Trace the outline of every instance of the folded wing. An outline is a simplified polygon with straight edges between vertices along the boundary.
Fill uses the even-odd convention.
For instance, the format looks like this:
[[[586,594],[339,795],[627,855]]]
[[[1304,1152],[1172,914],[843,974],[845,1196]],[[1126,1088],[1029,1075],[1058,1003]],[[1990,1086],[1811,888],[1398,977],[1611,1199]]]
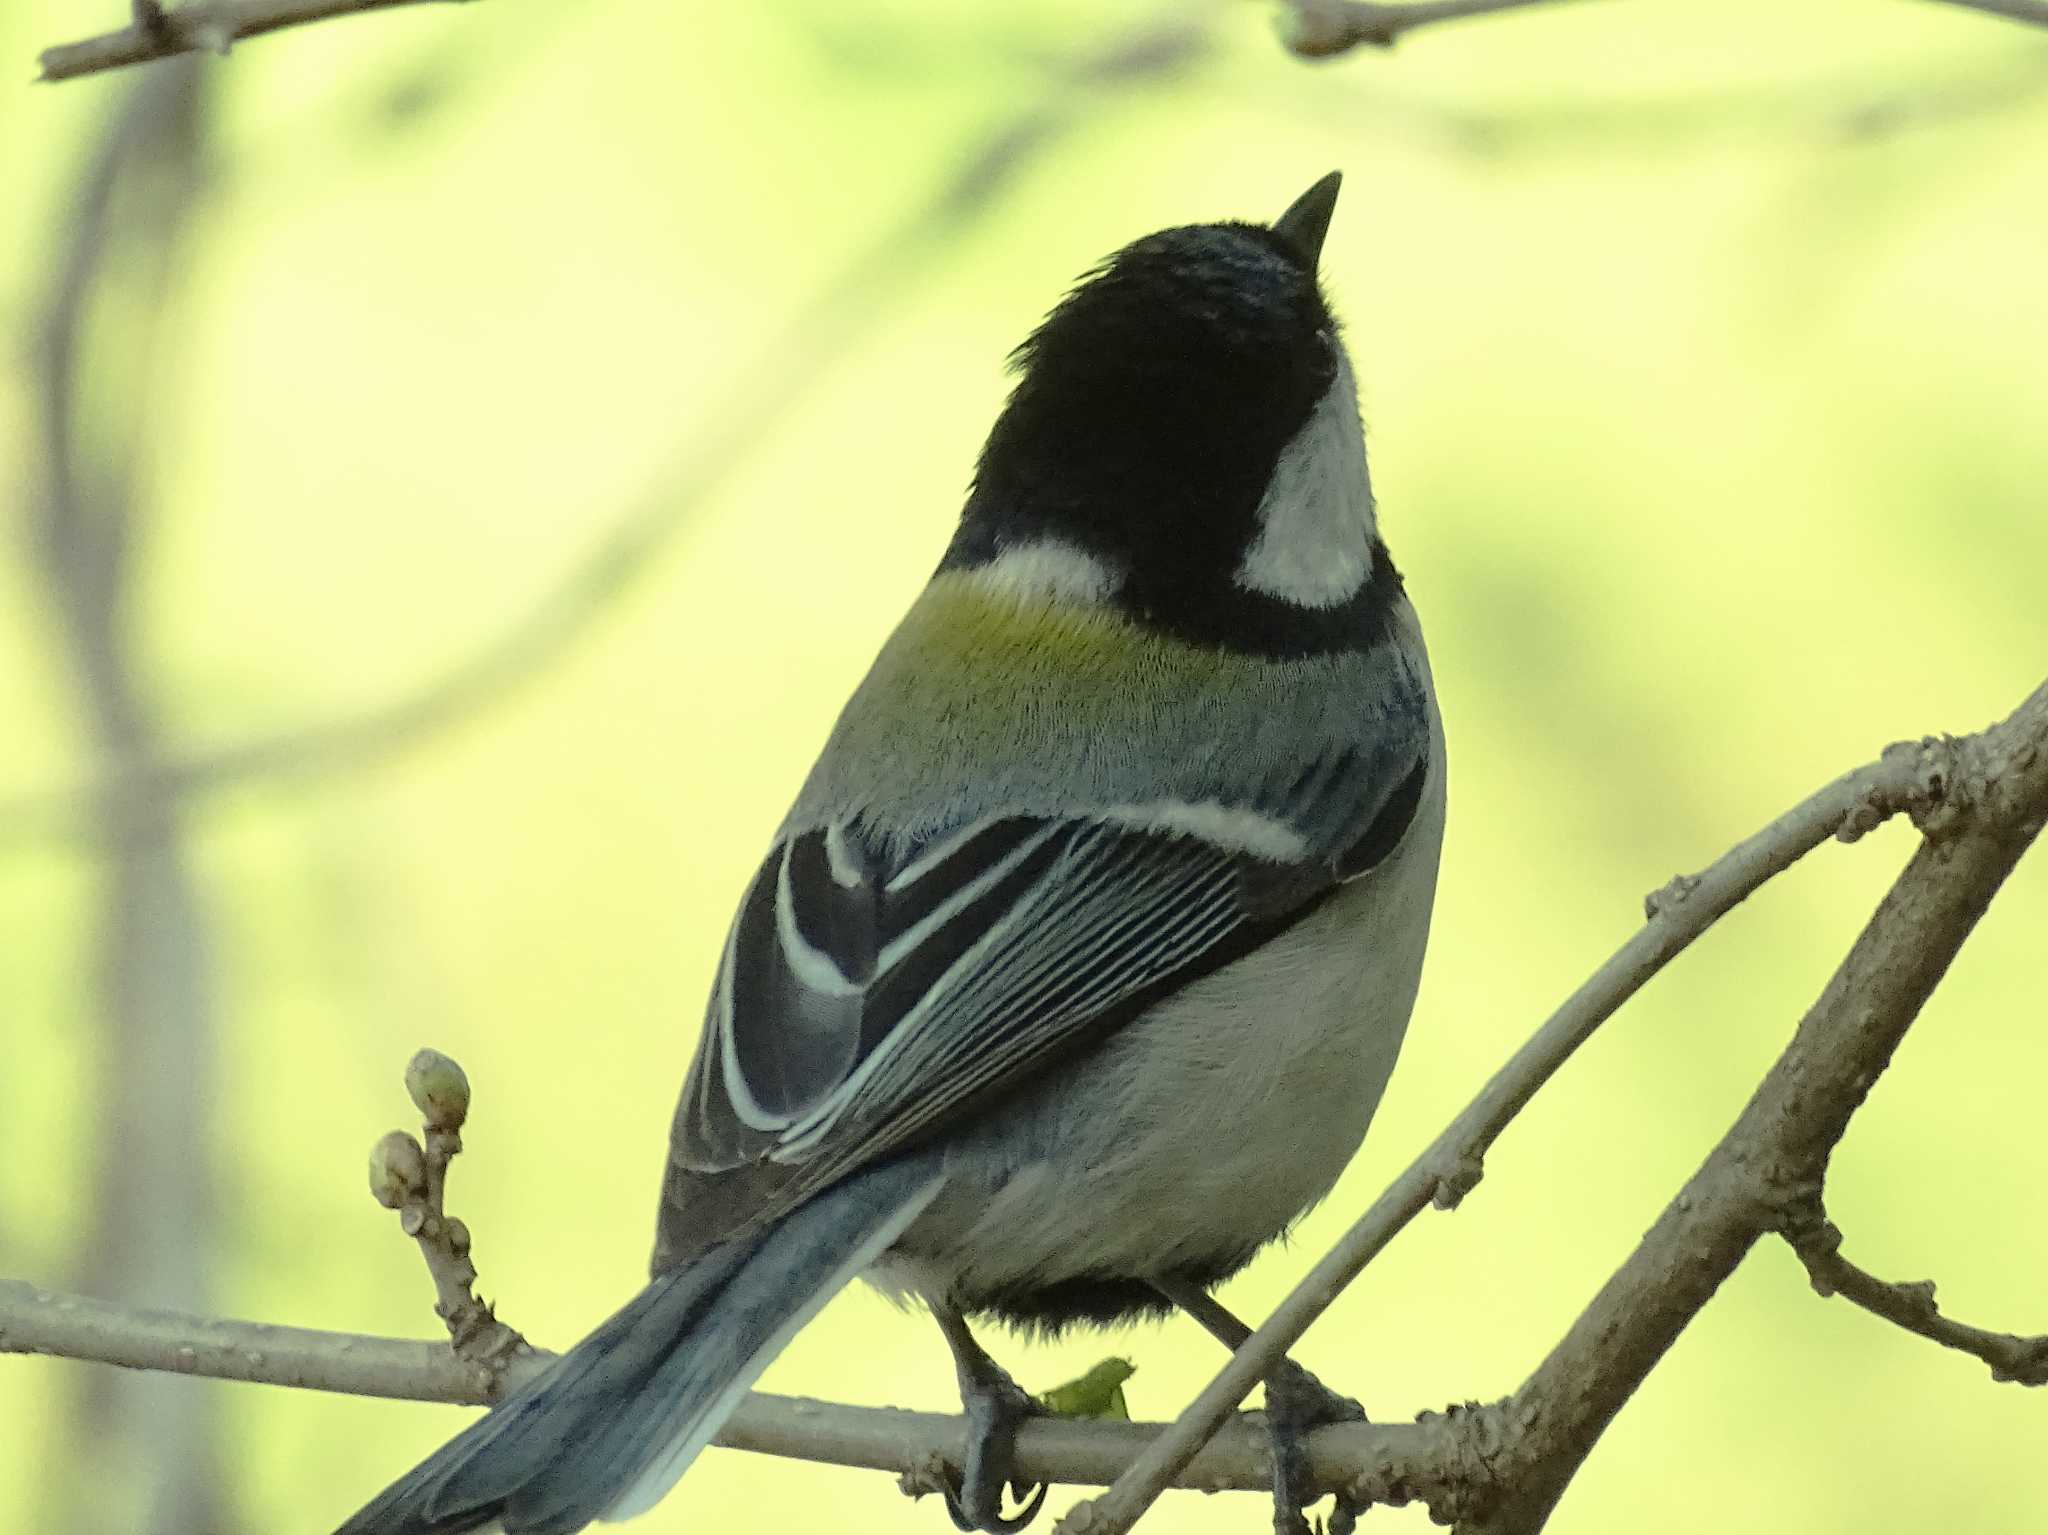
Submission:
[[[834,821],[788,835],[770,854],[749,888],[728,939],[702,1042],[677,1112],[671,1178],[725,1182],[737,1204],[709,1226],[722,1229],[783,1212],[818,1188],[922,1138],[1065,1051],[1115,1028],[1160,997],[1225,964],[1305,914],[1341,883],[1366,873],[1396,846],[1415,812],[1427,772],[1428,736],[1421,730],[1391,754],[1319,764],[1282,803],[1291,812],[1258,835],[1245,835],[1247,810],[1218,811],[1217,823],[1241,834],[1223,841],[1200,835],[1201,815],[1178,814],[1165,826],[1122,810],[1069,819],[1006,816],[972,822],[892,858],[854,821]],[[720,1230],[663,1231],[665,1253],[694,1247]]]

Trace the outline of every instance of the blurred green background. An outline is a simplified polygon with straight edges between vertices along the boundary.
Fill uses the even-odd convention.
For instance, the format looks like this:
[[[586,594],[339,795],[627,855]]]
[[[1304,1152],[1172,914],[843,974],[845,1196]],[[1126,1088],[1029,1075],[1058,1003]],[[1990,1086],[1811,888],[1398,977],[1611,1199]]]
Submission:
[[[400,11],[250,43],[231,58],[0,94],[0,1099],[0,1273],[124,1298],[329,1328],[434,1335],[422,1265],[363,1189],[368,1145],[410,1115],[398,1074],[423,1042],[465,1063],[478,1099],[450,1203],[474,1228],[485,1292],[538,1341],[566,1344],[642,1276],[667,1124],[728,912],[843,697],[938,555],[1005,383],[1001,360],[1079,271],[1128,238],[1171,222],[1272,214],[1329,167],[1348,175],[1324,267],[1357,357],[1384,524],[1429,628],[1452,741],[1452,812],[1435,941],[1406,1058],[1367,1146],[1334,1197],[1226,1294],[1257,1315],[1638,919],[1640,898],[1898,736],[1979,727],[2043,676],[2048,560],[2048,35],[1928,2],[1586,4],[1446,27],[1316,68],[1282,52],[1265,8],[826,0],[724,6],[495,4]],[[1407,1233],[1304,1341],[1302,1359],[1386,1418],[1514,1387],[1734,1115],[1911,845],[1894,829],[1816,858],[1750,904],[1609,1027],[1507,1135],[1466,1207]],[[1560,1531],[2041,1529],[2048,1401],[1810,1291],[1790,1254],[1766,1243],[1617,1421],[1556,1515]],[[1895,1279],[1934,1274],[1956,1314],[1999,1328],[2048,1325],[2039,1125],[2048,868],[2037,855],[1999,901],[1844,1145],[1829,1192],[1851,1256]],[[323,1531],[464,1421],[456,1410],[0,1360],[0,1528],[52,1532]],[[883,1477],[711,1452],[642,1529],[945,1529]],[[764,1385],[839,1399],[950,1409],[951,1368],[930,1325],[856,1289],[802,1336]],[[1128,1352],[1135,1414],[1169,1416],[1221,1361],[1192,1325],[996,1351],[1038,1388]],[[36,49],[123,20],[124,7],[27,0],[0,11],[0,54],[25,82]],[[51,306],[67,271],[86,274],[62,464],[50,450]],[[1259,1499],[1173,1494],[1148,1528],[1262,1530]],[[141,130],[78,264],[80,190],[122,117]],[[99,803],[67,792],[166,760],[201,765],[186,792]],[[1414,1509],[1372,1515],[1382,1530],[1427,1528]]]

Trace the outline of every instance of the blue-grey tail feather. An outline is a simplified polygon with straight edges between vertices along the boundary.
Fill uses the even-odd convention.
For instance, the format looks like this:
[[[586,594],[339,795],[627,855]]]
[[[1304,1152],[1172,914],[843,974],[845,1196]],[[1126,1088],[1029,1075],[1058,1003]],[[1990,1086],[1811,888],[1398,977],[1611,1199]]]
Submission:
[[[571,1535],[597,1519],[631,1517],[656,1501],[715,1433],[788,1337],[892,1240],[937,1191],[939,1179],[932,1164],[915,1159],[864,1172],[828,1190],[765,1230],[722,1243],[659,1277],[556,1362],[359,1511],[336,1535],[457,1535],[498,1525],[509,1535]]]

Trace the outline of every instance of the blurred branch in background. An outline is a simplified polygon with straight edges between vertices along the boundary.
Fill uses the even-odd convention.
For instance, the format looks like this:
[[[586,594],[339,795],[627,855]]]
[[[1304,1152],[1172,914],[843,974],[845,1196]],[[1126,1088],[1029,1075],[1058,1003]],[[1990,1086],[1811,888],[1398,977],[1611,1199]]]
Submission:
[[[1649,99],[1630,94],[1529,106],[1473,104],[1436,95],[1423,100],[1390,87],[1348,97],[1334,120],[1327,100],[1301,98],[1297,105],[1303,120],[1363,135],[1410,135],[1444,152],[1480,160],[1560,154],[1648,156],[1744,143],[1772,149],[1801,144],[1864,146],[1889,136],[2018,111],[2048,95],[2048,46],[1991,51],[1938,75],[1915,67],[1879,79],[1866,70],[1748,86],[1721,84],[1697,93],[1662,92]]]
[[[169,9],[158,0],[132,0],[133,20],[129,26],[72,43],[48,47],[39,55],[40,79],[51,83],[198,51],[225,55],[238,41],[331,18],[427,3],[431,0],[202,0]],[[1404,35],[1433,24],[1561,3],[1565,0],[1414,0],[1410,3],[1375,3],[1371,0],[1285,0],[1280,27],[1286,47],[1303,58],[1330,58],[1363,46],[1391,49]],[[1943,3],[2037,26],[2048,26],[2048,0],[1934,0]]]
[[[355,716],[298,727],[221,746],[159,752],[150,762],[117,764],[94,786],[0,802],[0,845],[97,833],[121,820],[123,802],[173,796],[184,801],[257,781],[310,780],[378,765],[511,695],[572,645],[643,574],[690,516],[771,433],[798,387],[856,348],[915,286],[920,272],[998,202],[1022,171],[1066,136],[1101,89],[1163,78],[1195,61],[1208,47],[1213,8],[1172,5],[1093,52],[1056,68],[1053,89],[964,151],[952,177],[822,286],[725,395],[728,405],[643,501],[535,602],[462,661],[404,696]],[[1842,106],[1801,101],[1801,117],[1844,137],[2020,105],[2048,89],[2048,69],[1999,61],[1995,77],[1901,87]],[[1523,121],[1431,113],[1446,138],[1459,148],[1486,154],[1530,135],[1616,137],[1612,117],[1595,112]],[[1363,9],[1403,13],[1396,32],[1433,21],[1558,0],[1487,0],[1483,11],[1447,0],[1453,11],[1430,4]],[[1665,135],[1704,127],[1717,132],[1743,111],[1712,102],[1662,124]],[[1623,109],[1638,129],[1645,114],[1633,105]],[[1305,0],[1293,13],[1318,10],[1317,0]],[[206,7],[188,7],[170,14],[181,19]]]
[[[287,728],[239,742],[193,748],[162,746],[148,761],[108,762],[97,784],[0,801],[0,846],[101,835],[122,822],[124,803],[174,797],[185,803],[255,783],[309,782],[381,766],[514,695],[582,638],[650,568],[699,507],[768,439],[806,381],[814,382],[876,331],[948,247],[991,210],[1025,170],[1065,139],[1106,89],[1162,79],[1198,59],[1208,46],[1214,13],[1198,8],[1171,7],[1086,56],[1055,67],[1052,89],[962,152],[952,175],[818,289],[724,395],[724,414],[698,434],[648,495],[536,599],[458,663],[401,696],[354,716]],[[1485,156],[1584,141],[1641,148],[1722,138],[1734,130],[1768,138],[1817,134],[1846,141],[2018,108],[2048,93],[2048,56],[1990,59],[1980,71],[1942,81],[1913,80],[1709,99],[1549,110],[1538,115],[1476,115],[1435,104],[1422,108],[1378,94],[1360,98],[1360,111],[1419,123],[1455,151]]]
[[[39,57],[42,80],[55,82],[198,50],[225,54],[236,41],[329,18],[423,3],[427,0],[202,0],[169,10],[157,0],[134,0],[134,20],[130,26],[78,42],[46,48]],[[1292,0],[1286,31],[1289,46],[1304,56],[1325,56],[1365,43],[1389,48],[1401,34],[1429,24],[1545,4],[1560,0],[1429,0],[1412,4],[1369,4],[1356,0]]]
[[[143,79],[117,108],[82,180],[38,336],[44,464],[40,498],[27,509],[32,545],[84,720],[107,771],[154,783],[160,741],[133,639],[133,601],[150,505],[144,482],[160,331],[179,243],[200,185],[205,95],[198,70],[175,66]],[[83,1287],[105,1295],[206,1307],[220,1244],[208,1118],[216,1098],[216,987],[208,916],[180,836],[179,807],[171,797],[146,793],[123,804],[120,826],[108,828],[97,951],[98,1086],[86,1095],[99,1116],[86,1137],[99,1166],[80,1196],[90,1225],[78,1263]],[[83,1532],[138,1527],[173,1535],[217,1535],[231,1526],[216,1398],[166,1390],[153,1379],[96,1373],[79,1378],[74,1423],[49,1467],[55,1518]]]
[[[77,42],[50,47],[38,56],[42,81],[55,82],[197,51],[224,55],[239,41],[284,29],[331,18],[425,3],[429,0],[205,0],[168,9],[158,0],[132,0],[132,20],[129,26]]]
[[[1357,1507],[1423,1500],[1436,1520],[1471,1535],[1536,1532],[1617,1413],[1756,1241],[1775,1231],[1795,1247],[1817,1280],[1920,1335],[1988,1360],[2000,1380],[2048,1384],[2048,1341],[1988,1333],[1940,1318],[1925,1287],[1889,1286],[1838,1258],[1838,1236],[1819,1213],[1830,1154],[1952,960],[2048,817],[2048,681],[2007,719],[1974,737],[1903,743],[1819,791],[1695,876],[1679,877],[1645,901],[1646,926],[1565,1003],[1293,1291],[1174,1425],[1027,1422],[1017,1441],[1017,1472],[1030,1481],[1113,1482],[1108,1493],[1067,1513],[1054,1535],[1123,1535],[1169,1486],[1267,1490],[1270,1472],[1256,1430],[1230,1413],[1339,1294],[1423,1208],[1454,1206],[1478,1181],[1487,1149],[1595,1029],[1719,918],[1826,840],[1854,841],[1894,815],[1908,814],[1924,835],[1920,847],[1739,1117],[1647,1235],[1523,1386],[1508,1398],[1394,1425],[1344,1424],[1311,1437],[1312,1485]],[[0,1281],[0,1351],[52,1353],[131,1366],[378,1395],[488,1403],[536,1361],[415,1344],[110,1307]],[[754,1396],[714,1442],[795,1458],[900,1471],[909,1489],[928,1486],[965,1436],[961,1419]],[[372,1192],[397,1209],[426,1199],[433,1219],[451,1228],[417,1142],[394,1132],[372,1157]],[[468,1081],[447,1058],[423,1051],[406,1075],[431,1135],[456,1132],[468,1108]],[[471,1301],[465,1229],[456,1295],[436,1268],[443,1318]]]
[[[1406,34],[1432,24],[1498,14],[1504,12],[1561,3],[1565,0],[1416,0],[1412,3],[1373,3],[1369,0],[1286,0],[1281,23],[1282,40],[1291,51],[1304,58],[1328,58],[1365,45],[1389,50]]]
[[[1285,45],[1301,58],[1331,58],[1364,46],[1391,49],[1407,34],[1428,25],[1556,4],[1563,0],[1414,0],[1410,3],[1376,3],[1372,0],[1286,0],[1280,31]],[[1934,0],[1943,3],[2048,28],[2048,0]]]
[[[508,698],[571,648],[649,569],[691,517],[771,434],[800,395],[883,324],[926,274],[1037,163],[1117,91],[1167,77],[1197,59],[1209,45],[1213,6],[1174,4],[1058,69],[1045,96],[999,122],[959,156],[954,172],[797,307],[779,338],[753,355],[743,375],[722,392],[725,408],[692,439],[680,463],[657,477],[657,487],[524,611],[457,665],[399,698],[353,717],[293,729],[221,747],[108,761],[96,786],[82,792],[37,797],[0,806],[0,845],[41,837],[102,834],[168,799],[189,806],[199,797],[258,781],[309,780],[376,766]]]
[[[2048,27],[2048,0],[1938,0],[1942,3],[2036,26]]]

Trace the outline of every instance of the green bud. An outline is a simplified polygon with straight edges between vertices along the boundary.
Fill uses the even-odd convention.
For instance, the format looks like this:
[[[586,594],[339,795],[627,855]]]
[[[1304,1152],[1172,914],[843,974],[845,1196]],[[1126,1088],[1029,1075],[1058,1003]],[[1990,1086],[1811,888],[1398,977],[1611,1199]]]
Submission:
[[[409,1198],[424,1194],[426,1185],[425,1153],[414,1137],[407,1132],[395,1130],[380,1138],[373,1148],[369,1163],[369,1178],[371,1191],[378,1202],[387,1208],[398,1209]]]
[[[458,1131],[466,1120],[470,1099],[469,1082],[461,1067],[450,1057],[431,1049],[422,1049],[413,1056],[405,1071],[405,1083],[408,1093],[431,1130]]]

